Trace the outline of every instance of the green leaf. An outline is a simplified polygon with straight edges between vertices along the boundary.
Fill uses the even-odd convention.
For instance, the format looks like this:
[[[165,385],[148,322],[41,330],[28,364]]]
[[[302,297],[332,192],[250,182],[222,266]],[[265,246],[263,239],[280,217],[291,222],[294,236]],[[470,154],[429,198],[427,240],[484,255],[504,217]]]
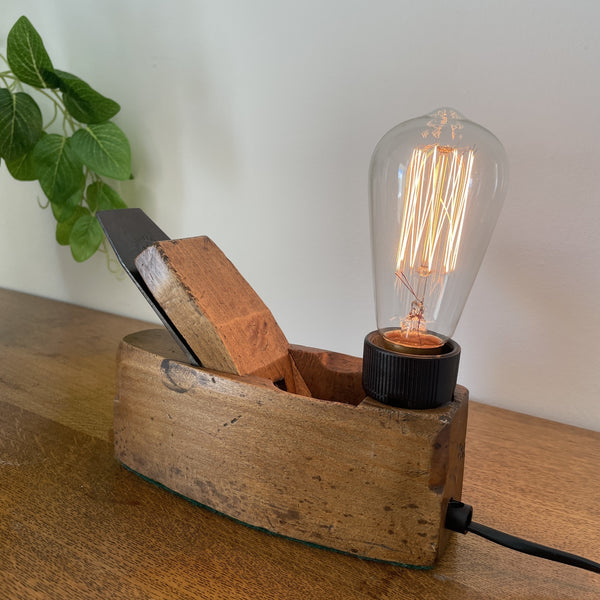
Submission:
[[[7,39],[7,61],[12,71],[22,82],[37,88],[54,88],[58,86],[58,80],[54,72],[52,63],[45,49],[42,39],[31,23],[26,17],[22,16],[17,21],[9,32]]]
[[[63,100],[66,108],[75,119],[82,123],[100,123],[109,120],[119,112],[120,108],[119,104],[97,92],[85,82],[76,76],[63,71],[56,70],[55,72],[58,76],[60,81],[59,86],[63,94]]]
[[[82,163],[100,175],[119,180],[125,180],[131,178],[131,153],[129,143],[125,135],[118,126],[111,122],[96,124],[91,124],[75,132],[72,137],[72,146]]]
[[[35,162],[33,156],[34,147],[30,151],[16,159],[6,162],[7,167],[12,176],[17,180],[24,181],[30,181],[37,180],[37,175],[35,167]],[[45,131],[42,131],[41,136],[42,137],[47,135]]]
[[[20,181],[32,181],[37,179],[33,158],[33,152],[31,151],[12,161],[6,161],[6,165],[13,178]]]
[[[86,195],[87,203],[91,211],[95,213],[95,211],[127,208],[126,204],[115,190],[103,182],[95,182],[88,186]]]
[[[96,218],[90,214],[86,214],[80,216],[74,223],[69,239],[72,254],[74,259],[78,262],[83,262],[92,256],[97,250],[102,242],[104,236],[102,228]]]
[[[68,245],[73,227],[77,220],[82,216],[91,214],[86,207],[79,206],[74,210],[72,215],[65,221],[57,223],[56,230],[56,241],[61,245]]]
[[[13,94],[3,87],[0,91],[0,156],[11,161],[27,153],[36,143],[41,135],[43,123],[41,111],[33,98],[24,92]]]
[[[84,184],[84,176],[81,162],[71,148],[71,138],[66,138],[57,134],[51,134],[43,137],[35,146],[33,153],[36,175],[45,194],[51,202],[58,204],[65,202],[78,190],[82,189]]]
[[[51,202],[51,206],[53,214],[57,222],[60,223],[64,222],[70,219],[83,200],[83,187],[79,189],[71,196],[67,200],[60,203]]]

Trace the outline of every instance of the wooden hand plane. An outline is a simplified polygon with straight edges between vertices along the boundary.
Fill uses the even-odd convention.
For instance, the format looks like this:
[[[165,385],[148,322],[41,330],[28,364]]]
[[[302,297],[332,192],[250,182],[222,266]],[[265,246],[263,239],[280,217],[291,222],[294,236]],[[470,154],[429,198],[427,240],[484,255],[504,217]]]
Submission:
[[[207,237],[170,240],[165,236],[147,236],[144,243],[127,243],[137,256],[120,257],[121,263],[134,269],[148,300],[163,314],[166,329],[151,329],[124,337],[118,350],[118,384],[114,405],[114,455],[128,468],[196,502],[252,526],[290,538],[366,558],[419,567],[431,567],[445,548],[450,533],[443,527],[448,501],[461,498],[468,402],[468,390],[458,385],[452,401],[436,409],[415,411],[387,406],[366,397],[362,388],[362,359],[347,355],[289,344],[270,311],[221,250]],[[147,217],[138,209],[100,212],[99,217],[118,255],[122,237],[136,228],[122,225],[113,237],[110,222]]]

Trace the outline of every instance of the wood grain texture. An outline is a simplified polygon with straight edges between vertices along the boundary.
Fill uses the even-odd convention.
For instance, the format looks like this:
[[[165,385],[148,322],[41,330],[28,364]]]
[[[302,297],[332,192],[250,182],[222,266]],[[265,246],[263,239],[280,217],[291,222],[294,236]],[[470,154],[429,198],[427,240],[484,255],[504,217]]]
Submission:
[[[268,308],[231,262],[207,236],[157,242],[142,252],[136,259],[136,266],[151,292],[205,367],[223,372],[244,375],[254,374],[274,381],[285,380],[287,389],[295,391],[295,384],[288,352],[288,342]]]
[[[120,345],[118,385],[114,414],[115,453],[125,465],[181,494],[243,522],[279,534],[361,556],[418,566],[432,566],[448,540],[442,522],[449,497],[461,498],[468,393],[464,388],[457,389],[454,401],[437,409],[425,411],[400,410],[368,399],[357,406],[296,395],[214,371],[209,371],[166,358],[173,351],[156,353],[157,332],[149,330],[127,336]],[[307,351],[308,355],[327,355],[335,365],[334,353]],[[166,348],[174,347],[171,338],[162,330]],[[318,361],[320,375],[330,377],[322,361]]]
[[[475,537],[453,534],[442,560],[431,570],[411,570],[315,548],[261,532],[204,509],[150,483],[121,467],[114,457],[111,437],[116,345],[123,336],[144,327],[137,321],[11,291],[0,290],[0,588],[5,600],[141,599],[324,600],[384,599],[415,600],[597,600],[600,595],[600,578],[592,573],[518,554]],[[475,520],[600,561],[600,477],[600,433],[563,425],[470,401],[463,498],[475,507]]]
[[[357,405],[364,399],[365,393],[362,386],[362,359],[329,351],[316,349],[298,345],[291,345],[289,349],[293,363],[303,376],[303,380],[313,396],[320,399],[347,403]]]
[[[105,440],[112,439],[112,407],[104,402],[115,394],[116,370],[114,356],[116,351],[115,338],[120,339],[124,333],[133,332],[148,324],[143,322],[115,316],[60,302],[52,302],[36,296],[0,289],[0,382],[3,392],[1,399],[88,434]],[[105,360],[112,355],[113,360]]]

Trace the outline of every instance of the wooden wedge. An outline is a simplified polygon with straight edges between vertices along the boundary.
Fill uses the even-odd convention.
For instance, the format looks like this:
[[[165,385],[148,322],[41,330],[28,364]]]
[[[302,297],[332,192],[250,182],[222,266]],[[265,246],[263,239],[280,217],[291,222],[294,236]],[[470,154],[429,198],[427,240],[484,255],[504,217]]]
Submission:
[[[152,293],[205,368],[233,374],[258,376],[271,380],[288,391],[305,395],[311,395],[290,358],[288,341],[263,301],[214,242],[206,236],[157,242],[145,249],[136,259],[135,263],[141,276]]]

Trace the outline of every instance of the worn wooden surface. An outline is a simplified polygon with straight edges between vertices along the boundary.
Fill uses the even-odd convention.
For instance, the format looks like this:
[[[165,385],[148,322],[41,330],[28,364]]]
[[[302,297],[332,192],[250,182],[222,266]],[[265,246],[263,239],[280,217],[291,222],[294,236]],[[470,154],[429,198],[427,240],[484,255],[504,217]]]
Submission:
[[[158,242],[145,249],[136,259],[136,265],[140,274],[156,299],[205,367],[219,371],[243,375],[253,374],[275,381],[284,380],[288,390],[295,391],[296,387],[288,352],[288,342],[268,308],[223,252],[206,236]]]
[[[303,380],[310,391],[310,395],[320,399],[337,401],[357,405],[364,399],[365,393],[362,387],[362,359],[298,345],[291,345],[289,349],[294,364],[303,375]]]
[[[0,570],[0,595],[8,600],[136,599],[328,599],[469,600],[473,599],[558,600],[597,600],[600,596],[600,578],[592,573],[514,553],[471,535],[454,535],[440,565],[426,571],[405,569],[315,548],[261,532],[191,504],[127,471],[114,458],[111,438],[116,346],[124,335],[145,327],[140,322],[0,289]],[[600,477],[600,434],[474,403],[470,404],[463,498],[475,506],[477,521],[600,561]]]
[[[417,566],[432,566],[444,548],[447,538],[443,520],[449,498],[461,498],[468,392],[458,386],[453,402],[433,410],[415,411],[393,408],[368,399],[358,405],[296,395],[271,386],[256,384],[254,378],[232,377],[169,359],[177,349],[166,330],[147,330],[126,336],[120,346],[117,394],[115,399],[114,430],[116,455],[127,467],[181,494],[243,522],[282,535],[361,556]],[[302,367],[304,355],[328,357],[315,363],[322,377],[331,379],[331,396],[342,396],[347,384],[336,369],[329,371],[325,364],[354,362],[348,356],[297,348],[294,353]],[[341,382],[341,390],[335,390],[335,381]],[[162,348],[156,343],[162,333]],[[360,379],[360,368],[353,377]]]

